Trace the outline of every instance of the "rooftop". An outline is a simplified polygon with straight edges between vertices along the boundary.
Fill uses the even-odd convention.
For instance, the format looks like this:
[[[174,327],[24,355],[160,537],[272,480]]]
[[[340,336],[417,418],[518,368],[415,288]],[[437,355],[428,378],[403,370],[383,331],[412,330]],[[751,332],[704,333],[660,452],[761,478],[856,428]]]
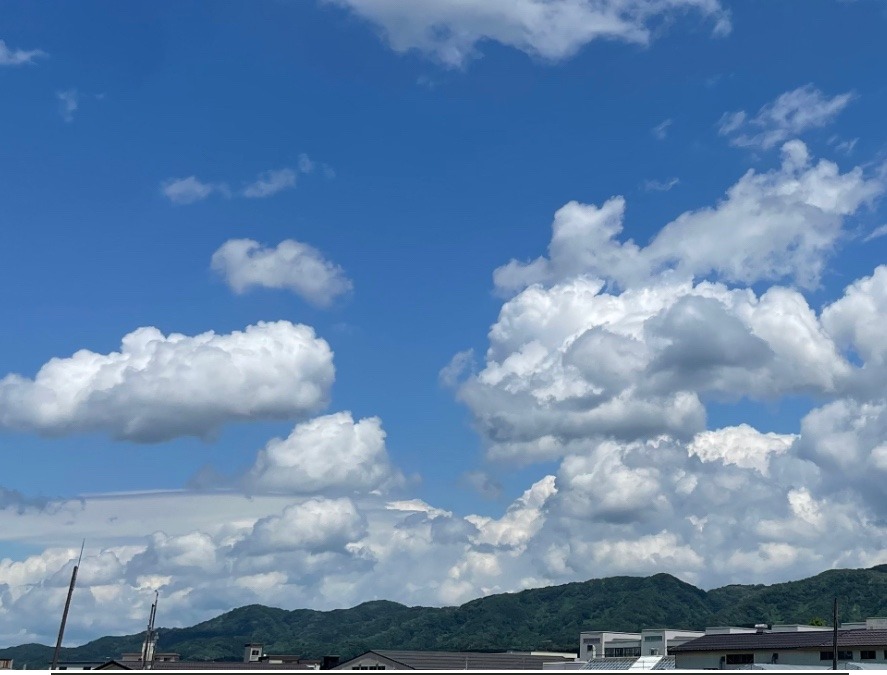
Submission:
[[[830,649],[833,643],[832,631],[793,631],[783,632],[772,632],[709,634],[674,647],[669,647],[670,653],[686,653],[704,651],[773,649]],[[838,647],[879,647],[887,645],[887,629],[853,629],[838,631]]]

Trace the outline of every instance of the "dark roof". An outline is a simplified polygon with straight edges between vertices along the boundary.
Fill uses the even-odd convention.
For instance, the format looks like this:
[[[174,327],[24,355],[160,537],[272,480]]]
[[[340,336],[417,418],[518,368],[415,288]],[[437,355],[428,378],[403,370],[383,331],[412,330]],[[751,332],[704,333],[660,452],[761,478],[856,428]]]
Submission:
[[[669,652],[675,654],[705,651],[777,649],[831,649],[833,642],[833,631],[793,631],[791,632],[771,632],[706,635],[676,646],[669,646]],[[881,647],[887,645],[887,629],[855,629],[838,631],[838,648],[857,647]]]
[[[205,661],[170,661],[166,662],[156,662],[152,670],[288,670],[313,669],[308,664],[288,663],[269,663],[265,661],[244,662],[240,661],[221,662]]]
[[[524,669],[541,670],[544,663],[571,661],[574,659],[561,656],[543,655],[534,655],[518,653],[451,652],[437,651],[373,650],[337,666],[341,669],[349,669],[349,663],[371,656],[378,656],[406,669],[425,670],[437,670],[441,669],[452,670],[519,670]]]

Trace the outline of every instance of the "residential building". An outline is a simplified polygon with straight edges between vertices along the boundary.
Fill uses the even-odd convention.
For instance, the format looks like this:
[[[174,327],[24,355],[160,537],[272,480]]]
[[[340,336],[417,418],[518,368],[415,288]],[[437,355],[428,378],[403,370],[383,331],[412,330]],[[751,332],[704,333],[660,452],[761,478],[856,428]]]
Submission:
[[[341,670],[535,670],[541,670],[546,662],[575,662],[575,654],[556,654],[541,652],[498,652],[494,653],[474,652],[418,651],[393,650],[372,650],[339,665],[334,669]]]
[[[830,667],[833,661],[833,630],[827,627],[795,625],[776,625],[769,627],[762,625],[755,629],[708,628],[705,635],[669,649],[678,669],[726,669],[749,668],[755,663],[779,666]],[[876,618],[864,622],[840,627],[838,631],[838,660],[840,669],[851,669],[854,663],[877,665],[887,670],[887,620]]]
[[[3,658],[5,659],[0,659],[0,670],[12,669],[14,661],[13,659],[7,659]]]

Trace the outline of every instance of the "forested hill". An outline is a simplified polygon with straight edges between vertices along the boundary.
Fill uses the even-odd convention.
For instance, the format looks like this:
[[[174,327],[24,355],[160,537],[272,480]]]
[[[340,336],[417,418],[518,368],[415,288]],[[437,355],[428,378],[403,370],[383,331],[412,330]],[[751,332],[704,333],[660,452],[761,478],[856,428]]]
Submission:
[[[665,573],[647,577],[613,577],[481,598],[455,608],[408,607],[389,601],[368,602],[349,609],[328,611],[286,610],[256,605],[241,607],[189,628],[160,629],[158,650],[179,652],[184,659],[213,660],[240,660],[244,642],[263,642],[268,653],[299,654],[307,658],[336,653],[346,659],[369,649],[476,650],[528,649],[577,651],[580,630],[604,629],[634,631],[647,627],[703,628],[707,625],[752,625],[756,623],[806,623],[815,619],[830,620],[833,596],[840,597],[842,622],[887,615],[887,564],[868,569],[828,571],[808,579],[772,585],[733,585],[706,592]],[[101,638],[81,646],[63,650],[62,660],[85,660],[115,658],[125,651],[139,651],[142,635]],[[14,658],[18,667],[45,668],[53,654],[50,646],[30,644],[0,650],[0,658]]]

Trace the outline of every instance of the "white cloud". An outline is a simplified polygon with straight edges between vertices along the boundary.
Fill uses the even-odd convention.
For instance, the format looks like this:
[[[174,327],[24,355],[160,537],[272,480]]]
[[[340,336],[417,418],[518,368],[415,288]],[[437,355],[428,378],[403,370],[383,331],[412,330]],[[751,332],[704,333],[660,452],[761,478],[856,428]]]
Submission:
[[[366,418],[355,423],[350,413],[340,412],[298,424],[286,439],[272,439],[259,454],[254,465],[246,475],[245,484],[249,491],[301,494],[334,491],[360,491],[383,490],[401,483],[403,479],[390,463],[385,446],[385,433],[378,418]]]
[[[60,113],[65,122],[71,123],[74,118],[74,113],[79,109],[80,95],[76,89],[70,89],[57,92],[56,96],[60,103]]]
[[[202,182],[193,175],[188,177],[179,179],[170,179],[161,183],[161,190],[165,197],[175,204],[180,205],[192,204],[205,199],[210,196],[213,192],[224,191],[224,186]]]
[[[644,182],[644,189],[648,191],[656,191],[665,192],[669,191],[680,183],[680,180],[676,177],[669,178],[671,179],[661,181],[659,180],[648,180]]]
[[[860,356],[870,368],[887,365],[887,342],[883,339],[887,331],[887,266],[880,264],[871,275],[857,280],[846,289],[842,297],[825,308],[822,313],[822,323],[830,335],[842,346],[850,348]]]
[[[475,361],[474,353],[472,349],[468,349],[455,354],[447,365],[442,368],[439,373],[439,380],[443,386],[454,387],[459,381],[459,380],[473,369]]]
[[[245,187],[242,193],[244,197],[251,198],[263,198],[272,196],[282,191],[295,187],[297,178],[297,174],[294,170],[287,168],[265,171],[258,176],[254,182]]]
[[[306,174],[313,173],[317,165],[307,154],[301,153],[298,157],[297,170],[287,167],[261,172],[252,183],[248,184],[237,193],[238,196],[248,198],[266,198],[295,187],[299,173]],[[204,200],[214,193],[227,197],[233,196],[231,188],[225,182],[215,183],[204,182],[193,175],[185,178],[164,180],[161,184],[161,191],[173,204],[189,204]],[[322,167],[325,175],[330,178],[335,175],[332,169],[324,163]]]
[[[847,105],[853,98],[853,94],[848,92],[830,98],[811,84],[781,94],[773,101],[762,107],[753,118],[744,111],[723,114],[719,124],[719,134],[730,137],[731,145],[741,147],[758,147],[766,150],[797,136],[809,130],[823,127],[830,123]]]
[[[557,211],[553,224],[549,255],[526,263],[513,260],[495,271],[494,280],[499,292],[508,293],[538,282],[549,283],[580,274],[592,275],[628,287],[651,283],[651,277],[674,274],[684,278],[714,275],[728,282],[750,283],[788,279],[802,286],[816,285],[829,255],[842,234],[843,223],[885,190],[882,177],[867,178],[859,166],[842,174],[834,163],[824,160],[813,163],[803,142],[793,141],[784,144],[782,167],[766,173],[747,172],[716,206],[685,212],[662,229],[646,247],[617,239],[623,228],[626,201],[621,197],[613,197],[600,206],[570,202]]]
[[[768,475],[770,455],[774,453],[779,454],[787,452],[796,438],[796,435],[769,433],[763,434],[747,424],[741,424],[737,426],[699,433],[688,446],[688,452],[699,457],[703,462],[720,461],[724,463],[757,470],[763,475]]]
[[[673,119],[667,119],[662,122],[654,127],[652,130],[653,135],[659,140],[665,140],[668,134],[668,130],[673,124]]]
[[[0,66],[16,66],[34,63],[37,58],[45,57],[48,55],[43,51],[38,49],[32,50],[13,49],[9,48],[4,40],[0,40]]]
[[[12,373],[0,380],[0,427],[23,430],[53,435],[102,431],[118,438],[142,442],[156,442],[184,435],[207,436],[229,421],[256,419],[287,419],[304,416],[326,405],[334,375],[331,350],[326,342],[316,337],[312,328],[281,321],[273,323],[261,322],[230,334],[218,335],[211,331],[191,337],[175,333],[165,336],[155,328],[140,328],[124,337],[120,351],[102,355],[84,349],[67,358],[55,358],[43,365],[33,380]]]
[[[885,224],[877,227],[868,234],[862,241],[867,242],[887,235],[887,224]]]
[[[269,516],[258,521],[247,538],[243,541],[243,545],[253,554],[303,549],[313,552],[335,549],[344,549],[348,543],[361,539],[366,535],[366,523],[354,502],[347,498],[330,499],[315,498],[287,507],[280,516]]]
[[[248,239],[233,239],[227,241],[212,255],[211,268],[223,276],[230,287],[237,293],[243,293],[252,288],[259,287],[290,290],[313,304],[323,307],[328,306],[338,297],[349,293],[353,286],[342,268],[324,258],[321,252],[309,245],[293,240],[283,240],[275,248],[262,247],[258,242]]]
[[[450,67],[460,67],[479,53],[478,46],[488,39],[549,61],[559,61],[572,57],[586,44],[599,39],[617,40],[639,44],[649,44],[652,34],[651,27],[683,11],[694,10],[714,21],[714,34],[723,35],[730,32],[729,14],[717,0],[666,0],[651,2],[636,0],[427,0],[421,2],[400,2],[396,0],[327,0],[351,10],[379,27],[389,46],[399,54],[415,49]]]

